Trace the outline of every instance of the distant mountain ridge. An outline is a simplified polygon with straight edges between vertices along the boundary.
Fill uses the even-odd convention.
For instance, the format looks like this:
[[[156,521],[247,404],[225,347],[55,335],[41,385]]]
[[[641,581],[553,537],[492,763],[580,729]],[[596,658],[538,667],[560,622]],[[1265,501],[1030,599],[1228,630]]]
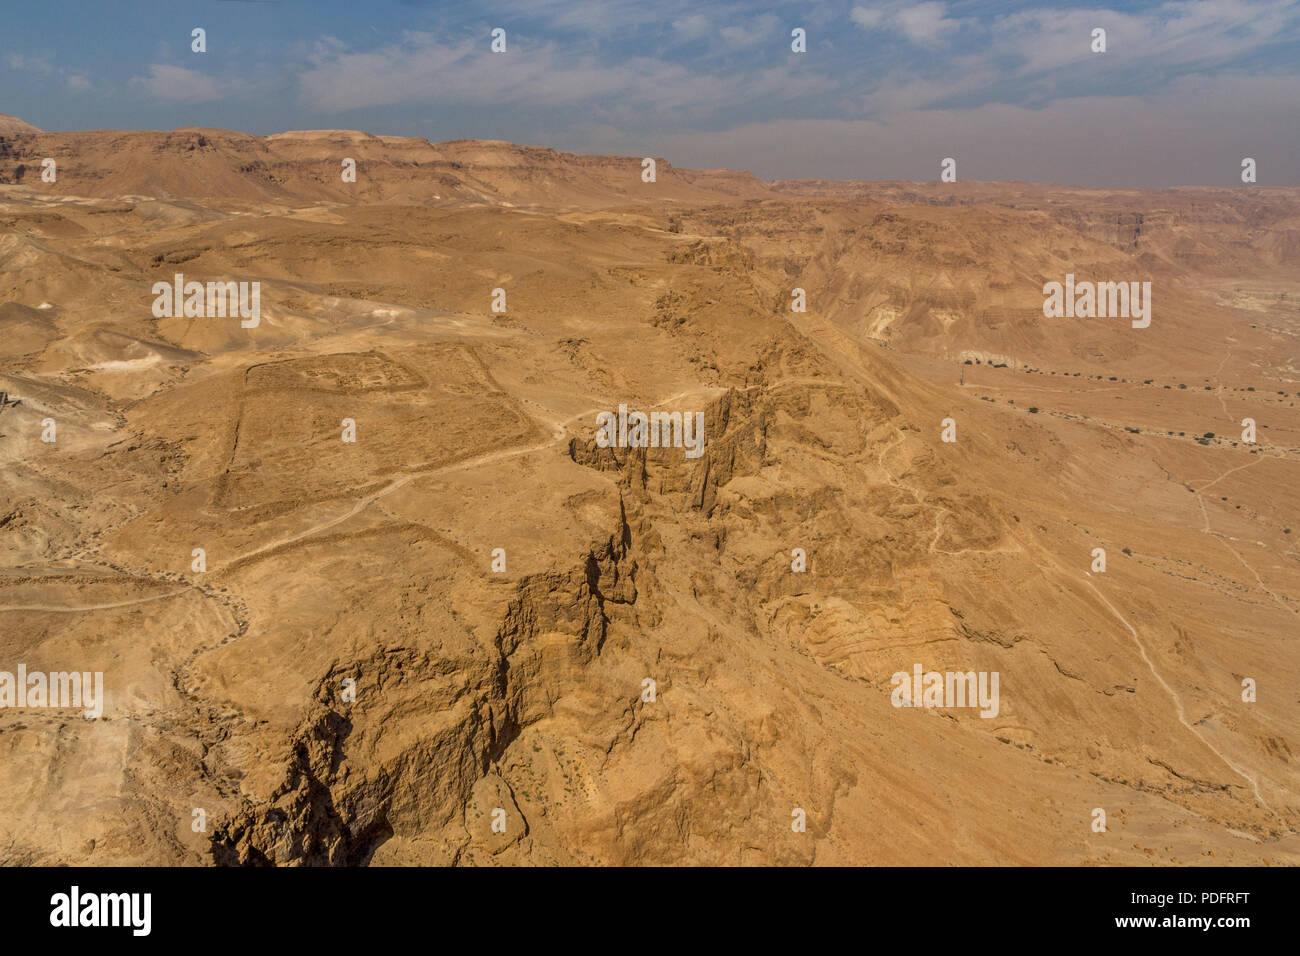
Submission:
[[[685,170],[657,157],[654,184],[642,182],[642,157],[588,156],[497,141],[459,140],[434,144],[425,139],[384,136],[349,130],[292,131],[263,137],[219,129],[183,128],[171,131],[95,131],[45,133],[16,119],[0,125],[0,184],[38,184],[42,159],[52,157],[59,163],[59,179],[48,188],[56,194],[92,197],[143,196],[167,199],[229,200],[388,201],[449,205],[486,203],[588,208],[647,201],[707,201],[711,199],[761,198],[774,195],[768,186],[749,172]],[[341,172],[346,157],[357,162],[356,182],[344,182]]]

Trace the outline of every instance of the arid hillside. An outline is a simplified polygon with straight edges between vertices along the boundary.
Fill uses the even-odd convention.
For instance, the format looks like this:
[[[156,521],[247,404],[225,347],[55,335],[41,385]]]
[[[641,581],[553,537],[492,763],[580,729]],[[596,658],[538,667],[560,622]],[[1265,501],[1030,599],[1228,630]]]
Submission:
[[[103,673],[102,715],[85,720],[80,707],[0,706],[0,864],[1300,864],[1300,774],[1291,745],[1300,726],[1300,187],[1111,192],[1019,183],[763,182],[745,172],[684,170],[659,157],[649,183],[640,157],[580,156],[498,142],[430,142],[336,130],[259,137],[219,130],[49,133],[0,118],[0,671]],[[1149,283],[1149,319],[1044,315],[1045,283]],[[620,409],[704,416],[703,447],[606,447],[597,416]],[[998,674],[996,708],[898,702],[893,675],[923,672]],[[258,286],[256,316],[158,307],[178,273],[188,282]]]
[[[219,129],[189,128],[170,131],[45,133],[16,120],[9,124],[0,116],[0,183],[29,184],[40,181],[43,159],[54,158],[62,173],[44,195],[106,198],[141,197],[182,200],[418,203],[435,206],[494,204],[502,207],[539,205],[550,210],[595,208],[630,199],[641,180],[642,160],[634,157],[584,156],[502,142],[463,140],[443,143],[343,130],[292,131],[263,138]],[[656,171],[656,200],[683,202],[766,196],[769,188],[753,175],[722,170],[678,170],[661,158]],[[359,171],[354,183],[342,181],[342,160],[353,159]]]

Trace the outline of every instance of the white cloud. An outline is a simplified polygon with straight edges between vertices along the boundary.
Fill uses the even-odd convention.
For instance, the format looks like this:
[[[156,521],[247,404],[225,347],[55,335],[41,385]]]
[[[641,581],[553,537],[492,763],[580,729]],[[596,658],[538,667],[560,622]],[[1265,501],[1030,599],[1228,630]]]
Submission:
[[[673,13],[677,11],[685,12],[700,4],[693,2],[667,2],[663,0],[651,3],[640,0],[525,0],[525,2],[508,2],[497,5],[504,17],[499,24],[508,28],[508,21],[523,19],[544,22],[546,30],[574,35],[612,36],[633,27],[649,24],[658,24],[674,19]]]
[[[19,54],[6,54],[4,59],[7,66],[11,69],[19,71],[47,75],[53,72],[54,68],[48,55],[40,55],[30,56]]]
[[[431,33],[408,33],[401,42],[362,52],[348,52],[336,39],[318,45],[311,55],[312,66],[298,74],[300,97],[309,108],[328,113],[406,103],[422,103],[543,108],[585,107],[604,122],[619,116],[629,124],[644,123],[647,114],[674,113],[678,119],[704,116],[723,107],[739,108],[752,102],[760,87],[772,98],[829,89],[832,82],[815,75],[774,77],[770,70],[703,72],[676,62],[648,57],[633,57],[606,64],[591,57],[574,57],[564,45],[516,47],[516,53],[490,54],[485,43],[470,40],[447,44]],[[755,32],[767,26],[758,22]]]
[[[872,29],[878,26],[884,18],[884,14],[881,10],[854,6],[850,12],[850,18],[853,22],[866,29]]]
[[[54,64],[50,55],[46,54],[37,55],[7,54],[3,58],[5,64],[9,69],[41,77],[53,77],[57,83],[61,81],[69,92],[81,94],[89,91],[94,87],[88,75],[82,72],[73,72]],[[42,80],[43,84],[48,85],[50,80]]]
[[[1173,67],[1203,67],[1236,61],[1282,35],[1289,28],[1294,38],[1297,8],[1294,0],[1268,0],[1248,3],[1243,0],[1197,0],[1193,2],[1167,2],[1158,7],[1135,14],[1106,10],[1087,11],[1027,10],[994,19],[992,29],[993,50],[1024,57],[1021,73],[1047,72],[1095,56],[1090,49],[1091,31],[1098,26],[1107,30],[1107,64],[1166,69]]]
[[[734,49],[751,47],[764,42],[776,42],[782,35],[780,22],[776,16],[768,14],[743,22],[732,22],[718,31],[726,47]]]
[[[149,68],[149,75],[132,77],[129,81],[130,86],[160,100],[168,102],[202,103],[244,94],[249,91],[248,84],[240,80],[223,80],[193,70],[166,64],[152,64]]]
[[[932,0],[916,3],[895,1],[882,8],[852,7],[849,16],[850,20],[864,29],[873,30],[884,27],[899,31],[915,44],[928,46],[933,44],[958,27],[961,21],[948,18],[946,4]]]
[[[935,2],[923,2],[904,7],[894,15],[893,22],[909,39],[920,44],[932,44],[958,25],[957,21],[946,18],[947,9],[943,3]]]
[[[672,21],[672,29],[684,39],[689,40],[697,39],[708,34],[710,27],[709,19],[699,14],[694,14]]]
[[[1268,67],[1252,68],[1251,57],[1272,43],[1295,42],[1300,31],[1300,6],[1293,0],[1172,0],[1133,14],[1108,10],[1064,10],[1039,7],[1002,15],[956,18],[946,4],[930,0],[908,6],[894,0],[877,7],[854,7],[849,18],[862,27],[894,30],[908,38],[886,72],[860,78],[853,88],[844,87],[843,115],[862,116],[903,108],[921,108],[959,100],[969,104],[997,102],[1042,106],[1088,89],[1156,93],[1181,76],[1209,74],[1225,67],[1247,73],[1269,73]],[[1092,30],[1098,26],[1107,30],[1108,50],[1103,56],[1090,50]],[[927,52],[924,62],[911,60],[906,52],[913,47]],[[941,58],[932,55],[937,47],[945,52]]]

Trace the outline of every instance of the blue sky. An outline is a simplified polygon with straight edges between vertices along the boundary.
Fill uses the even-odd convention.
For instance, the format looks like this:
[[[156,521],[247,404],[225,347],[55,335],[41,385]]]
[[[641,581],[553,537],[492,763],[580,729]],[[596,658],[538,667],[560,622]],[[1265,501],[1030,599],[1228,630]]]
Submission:
[[[573,151],[665,156],[681,166],[747,168],[766,178],[823,176],[868,179],[935,179],[943,157],[956,157],[959,177],[1105,185],[1238,184],[1241,157],[1256,157],[1262,184],[1300,184],[1300,5],[1293,0],[1194,0],[1095,6],[970,2],[780,4],[633,0],[456,3],[322,0],[50,2],[9,5],[0,37],[0,109],[48,130],[219,126],[261,134],[304,128],[348,128],[441,140],[465,137],[503,139]],[[207,53],[190,51],[192,28],[207,30]],[[806,29],[807,53],[791,52],[791,29]],[[506,29],[507,52],[489,51],[494,27]],[[1105,54],[1089,50],[1095,27],[1107,30]]]

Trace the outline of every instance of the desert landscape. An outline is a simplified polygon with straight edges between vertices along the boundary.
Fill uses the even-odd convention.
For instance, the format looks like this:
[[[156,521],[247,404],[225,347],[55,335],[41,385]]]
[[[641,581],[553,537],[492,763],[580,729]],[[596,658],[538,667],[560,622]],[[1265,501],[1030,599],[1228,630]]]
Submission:
[[[1290,745],[1300,724],[1300,187],[1092,189],[1013,182],[764,180],[743,171],[681,169],[667,157],[580,155],[498,141],[435,142],[336,129],[257,136],[213,128],[49,133],[6,115],[0,134],[0,671],[103,673],[102,714],[86,720],[79,707],[0,707],[0,863],[171,865],[1294,865],[1300,862],[1300,775]],[[1044,286],[1065,279],[1150,282],[1150,320],[1045,315]],[[702,454],[600,439],[598,416],[621,408],[703,418]],[[997,707],[898,705],[897,673],[996,673]],[[257,283],[259,315],[158,314],[156,283]]]

